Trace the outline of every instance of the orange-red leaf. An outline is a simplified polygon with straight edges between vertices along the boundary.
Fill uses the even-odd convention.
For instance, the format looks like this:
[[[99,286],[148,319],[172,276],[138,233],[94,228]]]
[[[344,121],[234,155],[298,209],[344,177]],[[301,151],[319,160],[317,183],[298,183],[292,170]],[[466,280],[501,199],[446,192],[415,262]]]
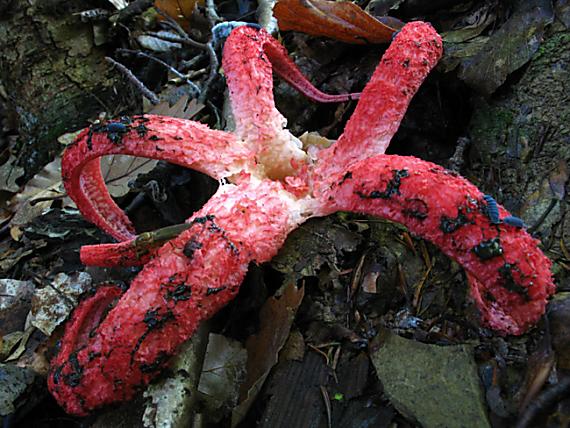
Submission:
[[[351,2],[337,2],[325,0],[279,0],[275,7],[274,12],[281,30],[294,30],[317,36],[323,36],[354,44],[379,43],[389,42],[394,32],[400,29],[403,24],[399,25],[399,20],[390,20],[388,25],[381,22]]]
[[[184,25],[188,23],[192,14],[197,3],[203,6],[204,2],[203,0],[155,0],[154,5],[158,8],[177,21],[179,24]]]

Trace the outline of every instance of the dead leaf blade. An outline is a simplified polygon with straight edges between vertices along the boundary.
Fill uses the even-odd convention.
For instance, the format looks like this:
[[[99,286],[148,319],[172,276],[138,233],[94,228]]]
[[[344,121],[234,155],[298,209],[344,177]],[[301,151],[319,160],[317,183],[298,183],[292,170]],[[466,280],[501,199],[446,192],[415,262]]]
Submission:
[[[326,0],[280,0],[276,5],[274,11],[282,30],[289,30],[298,31],[317,36],[323,36],[349,43],[358,44],[375,43],[385,43],[390,41],[396,29],[389,26],[379,21],[351,2],[334,2]]]

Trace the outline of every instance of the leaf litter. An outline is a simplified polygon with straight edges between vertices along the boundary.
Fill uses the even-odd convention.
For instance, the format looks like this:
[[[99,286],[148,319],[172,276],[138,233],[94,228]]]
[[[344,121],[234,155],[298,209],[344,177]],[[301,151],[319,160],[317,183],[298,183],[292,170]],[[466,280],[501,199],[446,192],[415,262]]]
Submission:
[[[311,389],[311,400],[324,418],[328,400],[332,419],[340,422],[347,419],[335,419],[339,402],[347,409],[360,400],[372,401],[376,416],[384,412],[389,421],[397,411],[430,427],[431,420],[409,395],[401,399],[399,391],[387,387],[385,396],[378,390],[371,393],[361,385],[378,386],[374,374],[366,375],[353,394],[335,395],[334,376],[328,368],[342,367],[346,355],[371,355],[374,363],[385,364],[388,378],[401,370],[389,364],[396,364],[402,355],[427,354],[427,360],[435,360],[438,347],[453,355],[453,348],[461,349],[460,365],[469,375],[464,384],[471,386],[469,396],[456,401],[472,405],[478,421],[486,420],[481,416],[481,387],[486,388],[489,398],[497,391],[509,392],[513,385],[506,375],[504,364],[512,371],[527,359],[526,350],[515,341],[500,341],[489,339],[485,332],[479,336],[467,309],[467,324],[457,319],[466,301],[452,294],[441,294],[435,290],[455,282],[462,274],[444,264],[441,270],[451,275],[438,274],[439,256],[434,260],[435,271],[429,271],[421,257],[414,261],[411,249],[396,242],[387,241],[376,232],[371,241],[388,245],[390,252],[366,248],[371,238],[369,229],[354,230],[350,220],[342,219],[315,229],[311,225],[303,238],[290,238],[293,257],[278,256],[267,269],[276,279],[282,275],[304,283],[305,296],[294,322],[301,330],[301,341],[295,328],[296,342],[307,347],[299,364],[307,364],[308,371],[301,371],[301,389],[294,389],[301,398]],[[489,96],[502,87],[508,87],[510,76],[534,58],[544,38],[548,38],[553,16],[544,2],[534,1],[531,6],[519,1],[512,14],[501,15],[494,4],[474,20],[473,11],[463,12],[465,20],[447,19],[455,25],[447,31],[448,39],[446,73],[457,73],[456,66],[461,67],[457,77],[479,92]],[[361,337],[374,340],[378,335],[376,315],[380,317],[382,326],[388,326],[403,335],[415,339],[406,341],[413,351],[399,353],[386,351],[382,359],[377,357],[382,350],[372,347],[363,354],[351,347],[350,335],[327,324],[346,325],[347,315],[350,320],[350,330],[356,330]],[[8,257],[2,257],[3,271],[15,276],[14,268],[25,265],[34,252],[47,246],[51,240],[69,237],[67,232],[43,225],[28,228],[36,237],[29,242],[24,234],[24,246],[4,252]],[[561,167],[542,179],[540,190],[546,197],[564,199],[565,169]],[[291,378],[284,376],[278,364],[265,388],[282,393],[291,385]],[[553,340],[555,352],[562,356],[567,342],[562,322],[555,321]],[[507,396],[505,409],[486,403],[491,412],[507,421],[513,421],[516,415]],[[427,361],[423,360],[409,367],[402,380],[431,372]],[[494,379],[487,383],[485,374],[480,376],[474,371],[473,355],[477,356],[480,369],[498,364],[504,365],[494,369]],[[265,414],[268,420],[284,420],[277,410],[278,402],[273,401]],[[14,391],[21,393],[29,382],[25,376],[13,373],[11,378],[20,380]],[[393,2],[393,13],[405,9],[407,1]],[[23,330],[17,330],[15,336],[5,339],[9,344],[22,339]],[[482,340],[477,348],[456,344],[477,339]],[[327,390],[309,388],[304,381],[317,379],[315,385],[324,386]],[[346,292],[342,287],[354,289],[354,300],[346,303]],[[564,2],[555,2],[555,10],[563,18]],[[318,326],[307,316],[321,311]],[[10,183],[12,194],[20,189],[15,177]],[[539,357],[537,368],[548,364],[548,357]],[[287,315],[287,321],[279,326],[286,332],[291,321]],[[363,260],[362,273],[357,276],[358,260]],[[442,307],[450,303],[453,309],[440,312]],[[276,347],[267,360],[272,362],[276,355]],[[281,390],[272,378],[281,378]],[[423,378],[412,385],[423,386],[425,382]],[[388,233],[403,236],[397,228]],[[565,312],[560,309],[553,313],[561,317]],[[415,317],[421,320],[418,324],[410,323]],[[388,343],[386,349],[400,348]],[[331,310],[332,305],[338,305],[339,311]],[[129,197],[125,187],[121,196]],[[359,362],[355,367],[364,368],[365,364]],[[553,227],[552,223],[546,222],[546,228]],[[526,40],[521,34],[532,35]],[[403,341],[394,336],[394,342]],[[492,77],[489,70],[495,70]]]

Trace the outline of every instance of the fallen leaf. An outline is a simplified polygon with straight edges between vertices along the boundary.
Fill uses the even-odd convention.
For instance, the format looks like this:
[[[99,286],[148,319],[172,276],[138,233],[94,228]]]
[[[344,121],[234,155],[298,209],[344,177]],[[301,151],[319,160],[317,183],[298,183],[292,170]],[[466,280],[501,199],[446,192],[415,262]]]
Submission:
[[[491,24],[496,20],[495,12],[490,3],[484,3],[476,6],[472,11],[465,15],[460,15],[450,26],[451,29],[441,34],[442,38],[445,43],[461,43],[470,40],[479,35]]]
[[[207,335],[203,326],[193,335],[191,339],[182,346],[179,354],[175,356],[169,365],[169,369],[161,379],[151,384],[143,393],[146,400],[143,418],[143,426],[152,428],[165,427],[187,427],[192,425],[191,418],[198,396],[196,392],[201,371],[202,356],[206,345]]]
[[[31,298],[35,287],[31,281],[20,281],[13,279],[0,279],[0,335],[5,335],[11,332],[16,331],[23,330],[25,318],[31,307]]]
[[[190,100],[188,95],[179,91],[179,88],[173,88],[170,90],[164,91],[160,94],[163,101],[153,107],[146,113],[151,114],[162,115],[190,120],[206,106],[195,99]]]
[[[130,191],[129,182],[135,178],[137,174],[143,174],[152,170],[158,162],[155,160],[124,155],[105,156],[101,160],[101,164],[102,174],[110,194],[114,197],[120,197],[125,195]]]
[[[553,21],[554,14],[550,0],[531,0],[521,2],[513,14],[490,38],[486,45],[468,62],[464,63],[459,77],[472,87],[486,95],[490,95],[504,83],[510,74],[523,66],[530,60],[540,47],[546,27]]]
[[[470,40],[459,43],[451,43],[445,42],[444,46],[445,48],[444,55],[437,67],[445,73],[453,70],[459,65],[463,63],[467,63],[481,51],[486,45],[489,39],[489,36],[479,36]]]
[[[238,391],[245,374],[245,366],[247,358],[247,352],[242,346],[240,342],[215,334],[210,334],[203,366],[202,374],[199,382],[198,391],[204,395],[204,404],[208,411],[209,417],[221,419],[225,416],[227,409],[232,408],[237,403]]]
[[[263,412],[258,418],[258,426],[263,428],[284,427],[325,427],[338,426],[327,422],[326,406],[323,394],[323,387],[327,389],[335,384],[332,368],[328,367],[322,355],[316,352],[307,352],[302,361],[284,361],[276,366],[263,390],[263,395],[260,399],[264,406],[259,410]],[[376,423],[351,426],[370,426],[377,427]]]
[[[7,162],[0,166],[0,190],[12,192],[17,192],[20,187],[16,182],[16,178],[17,179],[24,174],[24,169],[21,167],[16,165],[17,160],[15,156],[11,155]]]
[[[0,338],[0,361],[4,361],[10,355],[17,344],[20,343],[24,335],[24,331],[14,331]]]
[[[28,256],[38,250],[42,248],[47,246],[47,242],[43,240],[37,240],[31,242],[29,247],[24,246],[16,249],[11,248],[8,244],[7,249],[1,248],[5,246],[0,243],[0,248],[3,250],[0,255],[0,272],[4,274],[11,269],[23,258]],[[9,241],[4,242],[9,244]]]
[[[287,339],[297,310],[303,299],[304,293],[304,288],[298,289],[294,282],[287,284],[281,296],[269,298],[262,308],[260,314],[260,331],[255,335],[250,337],[245,344],[248,352],[247,369],[247,377],[240,389],[240,404],[234,410],[232,416],[232,426],[236,426],[245,415],[259,392],[272,367],[277,363],[279,353]]]
[[[12,352],[3,362],[13,362],[17,360],[25,353],[27,344],[31,336],[34,331],[34,327],[28,327],[23,333],[18,342],[17,341],[18,346]]]
[[[538,399],[538,395],[547,382],[550,374],[556,362],[558,368],[562,368],[558,363],[556,356],[552,349],[550,337],[545,336],[540,339],[537,345],[537,349],[532,352],[527,360],[526,377],[520,392],[523,397],[519,405],[519,410],[522,411],[531,403]]]
[[[298,361],[302,361],[305,355],[305,350],[306,346],[304,338],[302,334],[299,330],[294,330],[290,332],[290,333],[282,349],[279,354],[281,359],[285,361],[291,360]]]
[[[12,413],[16,410],[15,403],[33,381],[34,379],[34,375],[31,370],[19,367],[9,364],[0,364],[0,378],[3,382],[0,382],[0,416],[6,416]]]
[[[58,143],[64,146],[67,146],[73,144],[78,135],[82,132],[83,132],[83,129],[81,129],[76,131],[67,133],[60,135],[57,139]]]
[[[155,7],[159,9],[177,21],[180,25],[188,25],[193,12],[197,4],[202,5],[204,4],[204,0],[156,0],[154,3]]]
[[[361,236],[336,224],[329,218],[310,220],[290,234],[286,242],[271,262],[272,267],[282,273],[286,274],[288,279],[295,280],[308,276],[318,276],[320,270],[323,265],[330,266],[331,270],[338,271],[338,266],[343,255],[355,251],[361,241]]]
[[[91,287],[92,281],[91,276],[85,272],[80,272],[72,275],[68,275],[64,273],[59,273],[50,284],[43,288],[36,291],[32,299],[32,313],[33,317],[31,324],[48,336],[54,331],[56,327],[64,321],[79,302],[79,297]]]
[[[470,427],[489,427],[476,364],[473,358],[473,348],[467,345],[451,346],[441,346],[426,344],[403,338],[384,330],[382,346],[371,355],[378,376],[389,399],[396,409],[406,416],[418,421],[424,428],[439,427],[464,427],[467,420]]]
[[[281,30],[290,30],[303,32],[311,35],[328,37],[345,42],[355,44],[378,43],[385,43],[390,42],[393,34],[401,28],[386,25],[367,13],[355,4],[350,2],[336,2],[325,0],[279,0],[275,6],[274,13],[278,21]],[[390,21],[393,26],[398,21]]]
[[[15,213],[10,222],[10,227],[24,226],[40,215],[52,205],[54,199],[64,198],[65,194],[61,177],[61,159],[57,158],[46,166],[27,183],[22,192],[15,195],[10,202],[9,208]],[[67,197],[64,202],[64,206],[70,206],[74,203]]]

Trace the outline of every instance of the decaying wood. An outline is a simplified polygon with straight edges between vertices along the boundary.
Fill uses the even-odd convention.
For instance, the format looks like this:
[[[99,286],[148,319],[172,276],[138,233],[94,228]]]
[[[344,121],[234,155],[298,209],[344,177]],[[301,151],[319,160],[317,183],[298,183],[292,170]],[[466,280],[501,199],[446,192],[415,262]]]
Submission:
[[[0,20],[0,80],[8,97],[6,104],[18,114],[20,141],[17,155],[20,165],[24,167],[27,179],[52,158],[61,148],[56,140],[61,134],[84,126],[87,119],[96,117],[103,110],[113,116],[119,114],[128,107],[131,112],[136,108],[137,99],[124,79],[103,60],[109,49],[108,45],[95,46],[93,24],[82,22],[76,13],[97,6],[92,2],[72,2],[68,0],[42,1],[17,1],[3,2]]]

